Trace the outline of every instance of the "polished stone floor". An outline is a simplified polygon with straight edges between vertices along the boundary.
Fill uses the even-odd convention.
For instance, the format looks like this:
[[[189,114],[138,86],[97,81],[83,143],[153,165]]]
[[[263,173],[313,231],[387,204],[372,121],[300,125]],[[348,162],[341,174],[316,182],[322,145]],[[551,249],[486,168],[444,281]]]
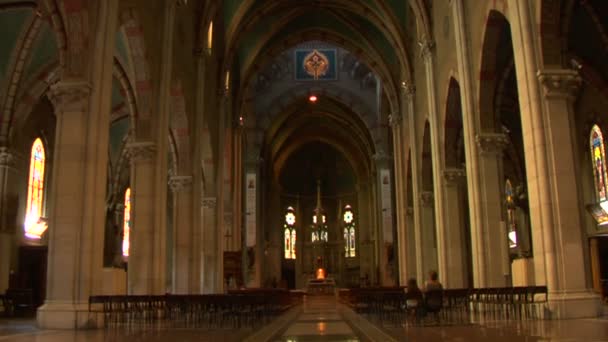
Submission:
[[[111,342],[168,341],[174,342],[205,341],[270,341],[274,342],[331,341],[353,342],[358,341],[421,341],[425,342],[442,341],[489,341],[493,342],[510,341],[608,341],[608,317],[592,319],[564,320],[558,321],[528,320],[520,321],[516,320],[472,321],[466,324],[450,325],[434,324],[423,326],[412,326],[404,324],[372,321],[358,315],[348,308],[337,303],[334,297],[306,297],[304,304],[291,310],[268,325],[260,329],[204,329],[148,327],[132,328],[112,328],[96,330],[74,331],[38,330],[33,320],[0,319],[0,342],[56,342],[71,341]]]

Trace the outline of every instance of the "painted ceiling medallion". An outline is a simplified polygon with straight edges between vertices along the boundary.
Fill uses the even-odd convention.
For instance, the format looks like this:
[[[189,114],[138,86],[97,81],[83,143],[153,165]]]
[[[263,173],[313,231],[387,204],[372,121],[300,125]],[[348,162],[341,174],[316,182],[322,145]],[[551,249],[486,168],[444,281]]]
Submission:
[[[315,49],[304,58],[303,65],[304,69],[309,76],[313,77],[316,81],[321,77],[325,76],[329,69],[330,65],[329,60],[326,55],[322,53]]]

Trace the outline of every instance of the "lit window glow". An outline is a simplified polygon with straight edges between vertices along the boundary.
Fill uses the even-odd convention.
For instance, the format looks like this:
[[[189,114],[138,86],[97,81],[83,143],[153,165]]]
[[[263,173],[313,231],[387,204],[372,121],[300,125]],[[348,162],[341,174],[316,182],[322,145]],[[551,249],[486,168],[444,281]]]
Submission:
[[[131,191],[128,187],[125,192],[124,203],[123,226],[123,231],[122,252],[123,256],[129,256],[130,240],[130,225],[131,203]]]
[[[26,213],[24,224],[25,236],[32,239],[40,239],[48,227],[42,216],[44,189],[45,155],[44,147],[40,138],[37,138],[34,142],[32,147],[30,161],[30,169],[28,185],[28,191]]]
[[[296,259],[296,239],[297,241],[295,222],[296,222],[296,218],[294,210],[292,207],[288,207],[287,212],[285,216],[284,231],[284,259]]]
[[[515,218],[515,207],[513,189],[511,181],[507,179],[505,185],[505,193],[507,209],[507,225],[509,245],[510,248],[515,248],[518,246],[517,235],[517,224]]]
[[[211,21],[208,28],[207,41],[207,45],[209,55],[210,54],[212,53],[213,41],[213,22]]]
[[[600,202],[608,200],[606,185],[607,174],[606,165],[604,139],[601,130],[597,125],[594,125],[591,130],[590,139],[591,157],[592,157],[595,188],[596,188],[597,201]]]
[[[344,243],[344,251],[345,257],[356,257],[356,244],[354,214],[350,205],[346,205],[344,209],[343,217],[344,229],[343,233]]]

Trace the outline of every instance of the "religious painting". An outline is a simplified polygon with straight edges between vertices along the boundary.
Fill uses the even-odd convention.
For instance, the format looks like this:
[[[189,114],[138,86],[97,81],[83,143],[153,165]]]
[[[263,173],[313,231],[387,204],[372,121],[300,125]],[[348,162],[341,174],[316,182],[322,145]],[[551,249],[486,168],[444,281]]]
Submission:
[[[337,67],[337,53],[336,49],[299,49],[295,51],[295,81],[328,81],[337,80],[338,76]]]

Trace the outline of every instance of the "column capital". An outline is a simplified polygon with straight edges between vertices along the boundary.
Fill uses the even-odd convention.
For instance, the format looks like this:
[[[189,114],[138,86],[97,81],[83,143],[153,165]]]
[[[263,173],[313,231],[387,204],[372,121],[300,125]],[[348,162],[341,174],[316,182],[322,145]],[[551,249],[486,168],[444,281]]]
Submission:
[[[139,141],[135,141],[127,143],[126,147],[127,151],[127,155],[131,162],[145,161],[149,161],[153,160],[156,154],[156,147],[155,143],[149,141],[145,141],[137,142]]]
[[[420,54],[424,62],[427,63],[431,61],[432,59],[433,54],[435,46],[435,42],[431,39],[424,37],[418,41],[418,44],[420,48]]]
[[[459,184],[462,180],[466,178],[466,173],[464,169],[454,168],[446,168],[448,169],[444,170],[443,174],[445,181],[445,185],[448,186],[454,186]]]
[[[434,193],[431,191],[424,191],[420,193],[420,203],[422,207],[432,207],[434,203]]]
[[[89,100],[91,92],[91,87],[89,83],[83,80],[77,79],[73,80],[62,80],[50,86],[47,96],[55,108],[56,113],[73,112],[82,112],[88,109]]]
[[[537,76],[543,88],[545,98],[562,98],[573,99],[576,95],[582,83],[582,79],[576,71],[568,69],[545,69],[537,71]]]
[[[4,168],[5,167],[10,168],[14,167],[16,162],[16,158],[14,152],[12,151],[7,147],[0,147],[0,168]]]
[[[414,84],[410,81],[409,80],[405,81],[402,81],[401,84],[401,88],[404,94],[408,100],[412,98],[413,98],[416,92],[416,88]]]
[[[201,204],[203,208],[208,209],[215,209],[216,207],[217,201],[216,197],[202,197]]]
[[[373,155],[373,158],[376,162],[377,163],[381,165],[386,163],[387,164],[389,163],[392,158],[391,156],[387,154],[384,150],[380,149],[377,153]]]
[[[171,176],[168,181],[168,184],[173,193],[176,193],[191,190],[192,186],[192,176]]]
[[[401,124],[402,120],[402,116],[398,113],[392,113],[394,114],[390,114],[388,118],[389,120],[389,124],[392,126],[390,127],[396,128]]]
[[[506,135],[501,133],[482,133],[477,135],[476,136],[476,141],[479,148],[480,154],[502,154],[504,148],[508,145],[509,141]]]

